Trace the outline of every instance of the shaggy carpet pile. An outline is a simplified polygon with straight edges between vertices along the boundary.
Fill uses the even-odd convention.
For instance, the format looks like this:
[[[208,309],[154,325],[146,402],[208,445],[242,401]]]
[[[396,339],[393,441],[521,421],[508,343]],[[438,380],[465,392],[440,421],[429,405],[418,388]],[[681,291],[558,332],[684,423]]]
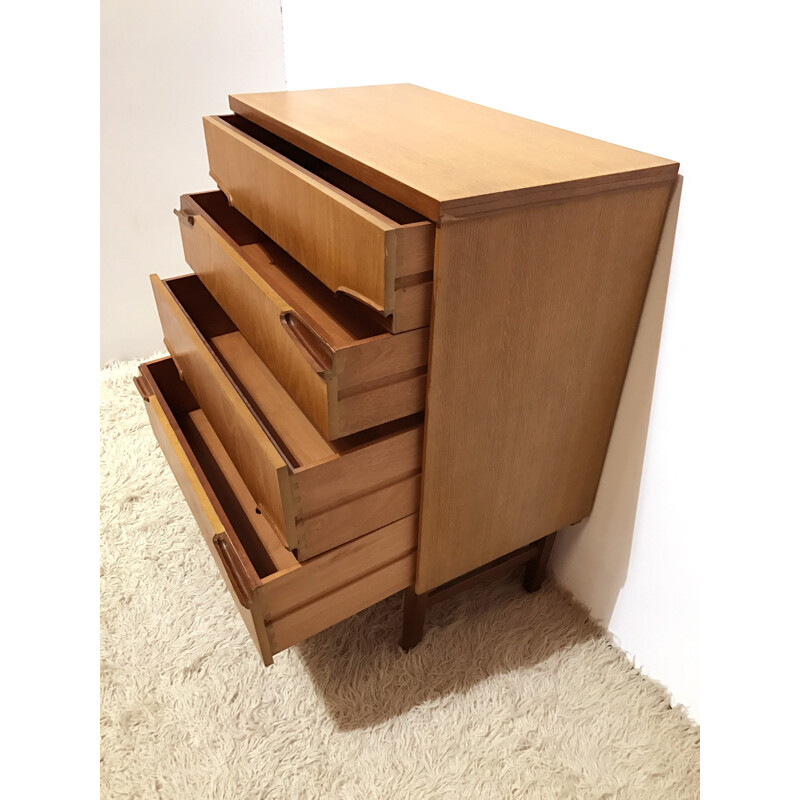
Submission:
[[[132,384],[133,362],[107,366],[101,373],[101,797],[248,800],[258,798],[432,799],[511,798],[679,800],[699,797],[699,731],[659,685],[642,675],[578,604],[551,581],[535,596],[522,591],[519,572],[432,608],[423,642],[408,655],[398,648],[402,601],[399,594],[277,656],[273,667],[263,668],[149,427],[143,404]]]

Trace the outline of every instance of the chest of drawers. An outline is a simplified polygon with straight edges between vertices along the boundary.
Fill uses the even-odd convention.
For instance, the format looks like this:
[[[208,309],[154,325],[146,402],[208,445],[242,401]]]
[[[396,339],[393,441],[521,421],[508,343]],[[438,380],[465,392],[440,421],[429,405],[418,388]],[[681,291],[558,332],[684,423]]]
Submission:
[[[153,429],[265,664],[284,649],[402,589],[407,589],[406,645],[419,638],[425,603],[514,560],[531,562],[530,586],[540,580],[554,531],[585,518],[591,511],[654,260],[662,237],[677,213],[678,164],[411,86],[397,85],[230,96],[231,114],[203,119],[211,175],[220,191],[184,195],[176,212],[190,276],[151,280],[170,358],[142,365],[136,383],[145,401]]]

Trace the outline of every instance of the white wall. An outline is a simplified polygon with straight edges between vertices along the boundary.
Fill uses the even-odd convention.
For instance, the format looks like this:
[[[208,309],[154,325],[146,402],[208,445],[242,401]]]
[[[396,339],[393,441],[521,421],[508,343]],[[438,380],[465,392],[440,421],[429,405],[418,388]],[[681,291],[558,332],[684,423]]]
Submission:
[[[700,707],[697,686],[700,639],[699,608],[701,577],[696,539],[696,522],[686,512],[691,506],[678,490],[691,446],[675,448],[685,434],[684,414],[691,414],[696,383],[688,382],[680,361],[681,348],[674,344],[691,329],[675,324],[671,313],[662,332],[670,277],[676,217],[681,193],[679,189],[669,208],[593,510],[589,519],[560,533],[552,558],[552,569],[559,581],[570,588],[591,610],[594,617],[611,629],[645,672],[662,677],[679,701],[688,704],[694,717],[699,720]],[[669,293],[672,298],[682,290],[684,277],[676,270]],[[654,397],[655,380],[666,373],[674,376],[675,385],[661,384]],[[694,206],[691,195],[679,215],[690,214]],[[663,331],[665,342],[659,365],[659,350]],[[680,262],[680,251],[674,252],[675,261]]]
[[[153,271],[165,277],[188,271],[182,255],[177,222],[172,213],[183,193],[215,188],[208,175],[201,120],[203,115],[227,112],[228,93],[284,89],[284,76],[280,0],[121,0],[101,3],[101,362],[146,356],[164,348],[148,278]]]
[[[697,511],[687,494],[694,428],[687,427],[700,357],[695,320],[688,317],[698,306],[696,272],[710,266],[691,259],[692,239],[706,233],[696,218],[704,213],[697,194],[704,181],[703,141],[693,120],[703,97],[691,53],[697,33],[697,14],[688,17],[677,4],[649,13],[639,2],[525,4],[511,0],[497,0],[493,4],[410,0],[400,6],[356,0],[335,3],[283,0],[287,89],[296,89],[397,82],[411,82],[537,120],[680,161],[686,177],[658,373],[655,369],[664,302],[665,281],[649,296],[648,335],[637,343],[637,372],[621,411],[611,467],[604,475],[604,488],[591,522],[561,536],[551,564],[558,578],[612,630],[643,671],[664,683],[697,720],[700,714],[699,667]],[[650,403],[654,378],[656,386],[651,418]]]

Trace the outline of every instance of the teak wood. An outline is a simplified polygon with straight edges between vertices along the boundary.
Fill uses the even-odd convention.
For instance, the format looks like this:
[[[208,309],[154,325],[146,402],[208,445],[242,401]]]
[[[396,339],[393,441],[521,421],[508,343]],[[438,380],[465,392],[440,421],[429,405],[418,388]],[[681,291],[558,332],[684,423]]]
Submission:
[[[677,173],[678,163],[458,99],[410,84],[230,95],[230,109],[434,221],[447,217],[482,214],[494,210],[570,197],[670,178]]]
[[[234,117],[206,117],[204,123],[211,175],[235,207],[332,290],[352,296],[388,316],[396,312],[395,291],[429,283],[433,260],[434,226],[417,214],[369,190],[359,191],[359,185],[351,179],[340,181],[327,165],[318,166],[315,161],[242,119]]]
[[[178,214],[186,259],[197,275],[152,282],[171,359],[144,365],[136,386],[146,401],[151,424],[263,659],[401,588],[407,588],[405,645],[421,636],[426,606],[516,563],[527,562],[524,584],[531,591],[540,586],[555,532],[591,513],[655,257],[667,257],[677,211],[678,163],[405,84],[230,96],[232,114],[203,119],[211,174],[222,191],[183,196]]]
[[[221,191],[183,196],[178,214],[185,258],[254,350],[321,433],[331,440],[421,411],[425,401],[429,329],[425,327],[395,335],[386,332],[376,314],[351,298],[335,295],[229,204]]]
[[[167,359],[142,365],[141,370],[151,425],[227,586],[266,664],[272,662],[272,655],[348,617],[412,583],[416,537],[416,515],[406,517],[301,564],[282,546],[276,531],[264,520],[254,520],[248,510],[254,501],[187,387],[181,384],[172,360]],[[253,521],[261,530],[253,530]]]
[[[533,540],[585,518],[591,511],[635,336],[672,185],[674,180],[504,211],[489,216],[443,223],[439,234],[426,417],[426,432],[416,590],[425,592]]]
[[[432,591],[417,594],[412,586],[405,591],[403,627],[400,644],[406,652],[416,646],[422,640],[427,611],[434,605],[447,600],[481,583],[488,581],[504,574],[521,564],[525,565],[523,584],[526,590],[531,593],[540,590],[557,532],[554,532],[542,539],[503,556],[498,559],[444,584]]]
[[[167,347],[179,370],[255,500],[257,506],[280,532],[285,543],[304,560],[418,510],[422,437],[422,421],[415,415],[332,442],[321,436],[194,275],[163,281],[152,275],[151,279]]]

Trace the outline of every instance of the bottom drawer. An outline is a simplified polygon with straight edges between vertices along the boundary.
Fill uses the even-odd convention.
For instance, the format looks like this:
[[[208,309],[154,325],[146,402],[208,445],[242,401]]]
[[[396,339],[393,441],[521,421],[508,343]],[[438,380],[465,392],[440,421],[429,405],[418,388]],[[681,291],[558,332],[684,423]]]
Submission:
[[[310,560],[298,562],[263,515],[256,512],[256,504],[187,386],[181,381],[173,361],[168,358],[141,365],[136,385],[146,402],[152,428],[241,615],[266,664],[270,664],[274,654],[309,637],[414,583],[418,515],[412,515],[362,536]]]

